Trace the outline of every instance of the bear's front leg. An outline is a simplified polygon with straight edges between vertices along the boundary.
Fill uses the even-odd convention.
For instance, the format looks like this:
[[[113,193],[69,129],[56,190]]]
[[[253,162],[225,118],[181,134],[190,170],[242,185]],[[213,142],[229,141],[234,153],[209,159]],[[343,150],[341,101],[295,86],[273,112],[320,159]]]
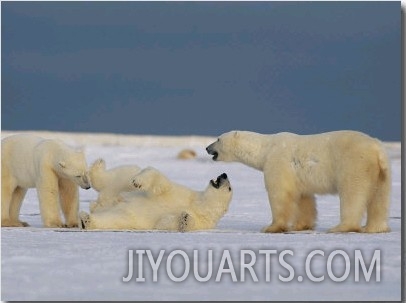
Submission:
[[[60,212],[58,200],[59,199],[58,180],[57,176],[51,171],[43,171],[36,185],[39,200],[41,216],[44,227],[54,228],[57,227],[63,227],[64,225],[61,220],[60,216]]]
[[[67,179],[59,179],[59,192],[61,208],[65,218],[65,226],[69,228],[78,227],[79,220],[78,216],[79,204],[79,197],[78,186],[73,182]]]
[[[289,231],[291,222],[297,211],[297,198],[293,191],[289,190],[282,184],[278,185],[267,186],[269,202],[271,207],[272,217],[272,224],[268,226],[263,228],[262,231],[266,233],[279,233]]]

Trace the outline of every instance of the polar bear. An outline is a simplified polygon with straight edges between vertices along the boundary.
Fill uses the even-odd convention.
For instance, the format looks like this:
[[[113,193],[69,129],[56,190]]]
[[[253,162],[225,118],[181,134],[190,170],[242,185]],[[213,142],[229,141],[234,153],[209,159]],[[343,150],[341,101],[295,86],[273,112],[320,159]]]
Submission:
[[[389,160],[381,143],[365,134],[353,131],[339,131],[310,135],[298,135],[291,133],[280,133],[268,135],[245,131],[231,131],[220,136],[217,141],[209,145],[206,149],[209,154],[213,156],[213,160],[231,162],[240,162],[256,169],[264,172],[264,178],[273,217],[272,224],[265,228],[264,232],[283,232],[289,230],[305,230],[314,228],[316,217],[315,194],[333,194],[338,193],[340,200],[340,223],[329,232],[366,232],[373,233],[390,231],[387,221],[390,199],[391,177]],[[361,221],[366,209],[367,216],[366,226],[361,228]]]
[[[85,212],[80,213],[82,228],[87,229],[110,229],[157,230],[186,231],[208,229],[213,229],[228,209],[232,196],[231,185],[225,173],[210,181],[208,185],[204,191],[196,191],[170,181],[164,174],[149,166],[135,176],[132,181],[138,192],[126,193],[126,201],[104,209],[97,210],[89,215]]]
[[[12,135],[2,140],[1,152],[2,178],[1,182],[2,226],[28,226],[28,224],[19,220],[19,214],[21,205],[28,188],[36,188],[39,200],[42,221],[45,227],[77,227],[79,203],[78,196],[78,185],[85,189],[91,188],[87,176],[87,165],[83,152],[74,150],[59,140],[48,140],[28,134]],[[60,216],[60,207],[65,217],[65,224],[62,223]]]
[[[136,190],[131,181],[131,178],[135,176],[141,169],[136,165],[123,165],[107,170],[106,169],[106,164],[104,160],[100,158],[95,161],[90,167],[89,172],[90,181],[92,188],[99,192],[97,200],[90,203],[90,212],[94,212],[98,209],[109,207],[124,200],[120,194],[123,192],[130,192]]]

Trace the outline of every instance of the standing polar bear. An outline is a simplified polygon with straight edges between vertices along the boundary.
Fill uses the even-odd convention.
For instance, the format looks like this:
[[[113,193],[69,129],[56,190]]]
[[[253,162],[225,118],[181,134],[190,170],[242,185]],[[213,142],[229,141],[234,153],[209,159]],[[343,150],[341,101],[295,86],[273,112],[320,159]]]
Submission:
[[[149,230],[156,229],[160,230],[185,231],[208,229],[213,229],[228,209],[232,196],[231,186],[226,174],[222,174],[215,180],[211,180],[204,191],[195,191],[171,181],[160,172],[152,167],[147,167],[131,179],[136,192],[126,194],[126,200],[111,207],[97,210],[90,214],[83,212],[79,213],[83,229],[120,229]]]
[[[351,131],[338,131],[312,135],[298,135],[290,133],[282,133],[267,135],[244,131],[233,131],[221,135],[218,140],[207,147],[207,152],[213,156],[213,160],[231,162],[239,162],[264,172],[264,179],[270,203],[273,218],[272,224],[265,228],[264,232],[283,232],[289,230],[305,230],[314,228],[316,217],[315,194],[331,194],[338,193],[340,200],[340,223],[329,232],[366,232],[373,233],[390,231],[387,221],[390,199],[391,180],[390,165],[383,146],[379,141],[359,132]],[[366,226],[361,229],[361,221],[366,209],[367,216]]]
[[[132,183],[132,179],[141,169],[136,165],[123,165],[107,170],[106,169],[106,164],[104,160],[100,158],[95,161],[90,167],[89,172],[90,181],[92,188],[99,192],[98,199],[90,204],[90,212],[93,212],[99,209],[110,207],[118,203],[123,201],[123,197],[120,194],[124,192],[130,192],[136,190]]]
[[[87,176],[87,166],[83,152],[76,151],[59,140],[48,140],[32,135],[21,134],[8,137],[2,140],[1,152],[2,178],[1,182],[2,226],[28,226],[28,224],[19,220],[20,207],[28,188],[36,188],[39,200],[41,217],[45,227],[77,227],[79,203],[78,194],[78,185],[85,189],[90,188]],[[65,224],[62,223],[60,216],[60,207],[65,217]]]

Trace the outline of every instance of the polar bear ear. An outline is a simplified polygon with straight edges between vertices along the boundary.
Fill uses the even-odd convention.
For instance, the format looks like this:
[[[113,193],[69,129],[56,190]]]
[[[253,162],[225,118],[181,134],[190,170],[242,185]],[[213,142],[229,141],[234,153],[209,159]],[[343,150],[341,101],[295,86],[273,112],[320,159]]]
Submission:
[[[101,158],[97,159],[92,165],[92,167],[105,167],[105,160]]]
[[[66,168],[66,163],[63,161],[61,161],[58,163],[61,168]]]

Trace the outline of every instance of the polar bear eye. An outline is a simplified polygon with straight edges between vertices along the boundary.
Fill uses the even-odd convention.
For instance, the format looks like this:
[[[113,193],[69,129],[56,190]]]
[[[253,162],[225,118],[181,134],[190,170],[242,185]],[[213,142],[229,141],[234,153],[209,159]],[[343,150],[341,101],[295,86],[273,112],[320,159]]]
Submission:
[[[77,178],[81,178],[81,175],[76,175],[78,176],[74,176]]]

